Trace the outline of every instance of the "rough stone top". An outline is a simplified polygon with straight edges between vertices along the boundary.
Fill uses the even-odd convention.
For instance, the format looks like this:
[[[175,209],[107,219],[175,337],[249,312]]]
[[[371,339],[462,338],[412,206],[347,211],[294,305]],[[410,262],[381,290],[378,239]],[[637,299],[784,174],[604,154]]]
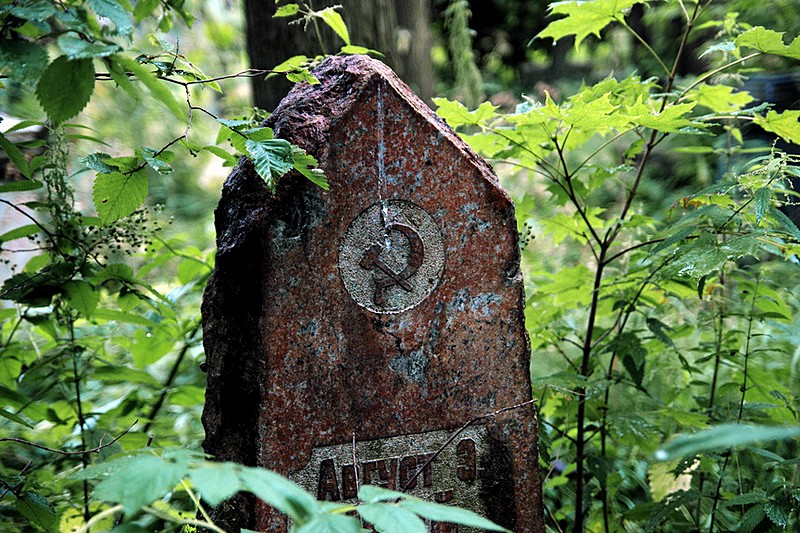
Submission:
[[[303,82],[297,84],[281,102],[267,122],[274,130],[277,137],[297,139],[297,144],[307,150],[327,144],[331,132],[339,118],[347,116],[353,106],[364,102],[364,98],[374,98],[377,93],[376,85],[381,80],[414,111],[432,124],[446,139],[452,143],[485,174],[496,181],[494,170],[482,159],[439,117],[384,63],[365,55],[331,56],[311,72],[322,82],[314,85]],[[294,131],[290,133],[282,129],[287,125]]]

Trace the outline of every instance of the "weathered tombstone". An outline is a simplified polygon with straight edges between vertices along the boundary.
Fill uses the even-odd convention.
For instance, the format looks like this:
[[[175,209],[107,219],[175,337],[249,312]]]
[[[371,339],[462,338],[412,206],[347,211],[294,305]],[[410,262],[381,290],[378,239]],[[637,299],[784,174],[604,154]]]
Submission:
[[[362,56],[328,58],[314,73],[321,84],[295,86],[268,121],[278,135],[316,155],[332,186],[327,192],[298,176],[283,178],[274,197],[246,161],[234,170],[226,182],[216,216],[218,251],[216,269],[207,287],[203,307],[208,384],[205,412],[206,450],[220,459],[267,467],[292,478],[322,499],[341,501],[355,498],[357,480],[472,509],[518,532],[544,531],[537,454],[537,428],[529,377],[529,343],[523,320],[523,295],[514,207],[491,170],[381,62]],[[285,520],[266,506],[243,498],[220,513],[226,527],[246,526],[263,531],[285,531]],[[448,443],[455,431],[471,421],[475,422]],[[436,523],[436,531],[456,531],[454,527]]]

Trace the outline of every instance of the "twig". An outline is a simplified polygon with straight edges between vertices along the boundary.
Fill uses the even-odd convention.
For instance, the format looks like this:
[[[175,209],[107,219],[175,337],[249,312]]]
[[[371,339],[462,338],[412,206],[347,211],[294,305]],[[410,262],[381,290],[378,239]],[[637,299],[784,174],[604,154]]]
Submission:
[[[47,451],[66,456],[81,456],[96,453],[114,444],[126,434],[131,431],[134,426],[138,423],[138,418],[123,432],[112,440],[107,443],[101,443],[107,434],[100,438],[100,445],[94,448],[81,451],[76,451],[72,452],[48,447],[40,444],[23,439],[14,437],[6,437],[0,438],[0,442],[15,442],[30,446]]]
[[[95,515],[90,519],[79,529],[74,533],[85,533],[89,532],[92,526],[93,526],[108,516],[116,513],[123,510],[123,504],[118,504],[103,511]]]
[[[3,481],[3,482],[6,486],[6,488],[0,496],[0,500],[2,500],[5,496],[13,487],[9,484],[7,482]],[[22,468],[18,474],[18,476],[22,476],[23,473],[30,467],[33,462],[32,460],[29,460],[27,464]]]
[[[401,492],[405,492],[408,487],[414,483],[419,476],[458,436],[470,426],[482,420],[493,417],[506,412],[518,409],[536,403],[537,399],[532,399],[515,405],[503,408],[487,414],[479,416],[465,423],[452,434],[447,440],[421,467],[417,469],[415,473],[401,488]]]
[[[353,463],[354,475],[356,487],[356,493],[358,494],[360,491],[360,484],[358,466],[356,452],[356,439],[355,432],[352,432],[352,459]]]

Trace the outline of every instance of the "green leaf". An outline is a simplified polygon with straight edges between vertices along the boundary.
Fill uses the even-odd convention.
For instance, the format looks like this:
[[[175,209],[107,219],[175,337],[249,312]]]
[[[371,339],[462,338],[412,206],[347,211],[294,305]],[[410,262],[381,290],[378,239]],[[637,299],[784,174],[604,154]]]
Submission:
[[[138,370],[121,366],[100,366],[94,369],[91,376],[101,382],[114,383],[131,383],[147,385],[160,390],[162,386],[159,381],[144,370]]]
[[[109,19],[115,26],[115,32],[120,35],[126,36],[130,36],[133,30],[133,26],[130,13],[124,9],[117,0],[88,0],[88,4],[97,15]]]
[[[60,123],[77,115],[88,103],[93,93],[95,70],[91,59],[85,59],[71,60],[64,56],[60,56],[49,65],[40,78],[36,88],[36,96],[41,106],[55,122]]]
[[[133,12],[135,21],[138,23],[146,18],[151,15],[160,4],[162,0],[139,0],[136,5]]]
[[[385,55],[378,51],[366,47],[354,45],[345,45],[341,47],[340,52],[344,54],[355,55],[365,55],[370,54],[375,55],[379,57],[383,57]]]
[[[776,134],[793,144],[800,145],[800,110],[788,110],[781,112],[769,111],[765,117],[755,116],[754,122],[765,130]]]
[[[740,47],[745,47],[752,48],[765,53],[796,59],[800,59],[800,37],[796,37],[789,45],[785,45],[783,41],[783,32],[777,32],[773,30],[769,30],[761,26],[757,26],[739,35],[736,39],[735,44]]]
[[[756,221],[758,225],[768,212],[770,207],[770,201],[772,197],[772,190],[768,187],[762,187],[755,191],[754,197],[755,201]]]
[[[278,7],[273,17],[274,18],[294,16],[299,12],[299,4],[287,4],[282,6]]]
[[[211,153],[222,159],[225,163],[226,166],[233,166],[238,162],[238,158],[233,154],[222,148],[218,146],[210,145],[206,145],[202,149]]]
[[[239,477],[241,466],[231,462],[218,463],[204,462],[201,466],[189,469],[189,477],[193,484],[204,500],[212,506],[216,506],[245,488],[240,481]]]
[[[161,80],[146,67],[135,60],[121,55],[113,55],[112,59],[126,69],[134,74],[150,91],[153,96],[159,101],[177,118],[182,121],[186,121],[188,117],[186,106],[179,103],[167,87],[166,83]]]
[[[551,23],[541,32],[535,38],[551,37],[556,41],[568,35],[575,35],[575,47],[579,47],[581,42],[591,34],[600,37],[600,31],[612,22],[623,20],[627,10],[635,4],[643,3],[647,0],[574,0],[551,3],[550,8],[550,14],[566,16]]]
[[[80,158],[79,161],[88,168],[99,173],[109,174],[120,170],[117,166],[110,165],[105,161],[111,159],[110,155],[105,153],[97,152]]]
[[[422,517],[437,522],[448,522],[491,531],[510,532],[506,529],[479,515],[469,510],[451,506],[429,502],[409,497],[400,502],[398,506]]]
[[[2,417],[32,429],[35,427],[33,426],[23,419],[15,414],[8,411],[6,409],[0,408],[0,417]]]
[[[256,171],[264,180],[269,190],[274,193],[279,179],[293,168],[292,145],[287,141],[283,139],[269,139],[261,141],[254,141],[248,138],[245,144],[247,152],[254,164]]]
[[[292,157],[294,169],[315,184],[325,190],[329,190],[330,186],[322,169],[315,167],[318,163],[314,157],[308,154],[300,147],[292,145]]]
[[[357,506],[357,512],[364,520],[373,525],[376,530],[381,533],[426,533],[427,529],[424,522],[415,514],[394,504],[378,503],[372,503]]]
[[[790,507],[782,505],[778,502],[773,501],[765,503],[764,507],[764,511],[767,517],[776,525],[784,529],[787,527],[790,514],[792,510]]]
[[[755,99],[748,92],[739,90],[723,85],[710,85],[703,83],[689,94],[688,99],[699,105],[718,113],[726,113],[740,110]]]
[[[101,464],[108,472],[107,476],[94,488],[94,497],[103,501],[122,504],[125,516],[130,517],[137,513],[141,508],[163,497],[175,487],[183,478],[186,474],[188,460],[169,461],[152,455],[138,455],[116,459],[106,464]]]
[[[745,533],[750,533],[760,526],[766,515],[764,508],[764,505],[759,504],[749,508],[741,519],[738,531]]]
[[[494,117],[497,107],[488,102],[483,102],[475,111],[469,111],[462,103],[455,101],[450,101],[444,98],[433,98],[434,103],[438,106],[436,112],[440,117],[444,118],[451,127],[456,128],[463,125],[484,125],[488,119]]]
[[[164,175],[172,173],[174,169],[166,160],[171,159],[174,154],[168,151],[160,152],[154,149],[146,147],[141,147],[137,152],[145,161],[148,165],[161,175]]]
[[[99,294],[91,284],[85,281],[79,280],[73,280],[64,284],[64,290],[68,303],[85,317],[90,317],[96,308],[99,301]]]
[[[20,39],[11,39],[5,38],[0,40],[0,70],[14,80],[24,84],[35,85],[47,68],[49,59],[45,45],[40,42],[32,42]]]
[[[42,187],[42,183],[37,181],[29,180],[23,180],[21,181],[16,181],[5,183],[0,184],[0,193],[15,192],[20,192],[25,191],[36,190]]]
[[[119,172],[114,172],[110,174],[98,174],[95,180],[93,188],[93,201],[98,214],[103,224],[106,225],[131,214],[140,207],[146,198],[148,190],[148,179],[145,170],[140,170],[131,174],[123,174]]]
[[[58,38],[58,44],[61,49],[69,59],[89,59],[97,57],[106,57],[118,52],[122,49],[116,44],[99,44],[84,40],[72,34],[67,33]]]
[[[21,150],[13,143],[7,139],[3,133],[0,133],[0,146],[17,169],[27,178],[31,177],[30,167]]]
[[[53,530],[55,523],[56,513],[55,508],[46,498],[35,492],[25,491],[18,496],[15,506],[18,511],[30,522],[38,526],[47,531]]]
[[[296,533],[362,533],[365,531],[356,518],[339,514],[321,513],[315,516],[308,522],[293,530]]]
[[[271,69],[272,73],[281,73],[290,72],[298,70],[305,70],[309,63],[309,58],[304,55],[295,55],[284,61]],[[246,123],[249,121],[243,121]]]
[[[408,494],[396,491],[385,489],[375,485],[362,485],[358,493],[358,498],[365,503],[374,503],[399,500],[409,497]]]
[[[710,450],[724,450],[729,448],[749,445],[758,442],[785,440],[800,437],[800,426],[771,426],[736,424],[731,423],[720,425],[688,435],[682,435],[669,442],[656,452],[655,456],[656,460],[665,460],[698,454]]]
[[[268,470],[257,468],[243,468],[240,474],[240,480],[244,489],[252,493],[266,503],[287,515],[298,525],[308,522],[319,510],[318,504],[314,498],[300,487],[286,478]]]
[[[347,46],[351,44],[348,29],[341,15],[335,10],[337,8],[332,6],[324,9],[315,13],[315,15],[323,20],[344,42]]]

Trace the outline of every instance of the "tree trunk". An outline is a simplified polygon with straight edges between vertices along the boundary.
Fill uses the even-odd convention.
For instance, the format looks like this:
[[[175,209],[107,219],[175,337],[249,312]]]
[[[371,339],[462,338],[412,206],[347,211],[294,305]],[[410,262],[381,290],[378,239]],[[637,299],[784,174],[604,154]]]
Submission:
[[[430,0],[347,0],[336,2],[332,0],[318,0],[312,4],[316,11],[335,4],[343,5],[341,13],[348,27],[352,44],[367,47],[385,54],[382,58],[423,99],[429,102],[433,95],[434,79],[430,52],[432,40],[430,26]],[[336,53],[343,42],[319,20],[320,33],[318,38],[312,23],[304,30],[303,24],[288,24],[289,18],[272,19],[277,6],[273,0],[245,0],[247,46],[251,68],[269,69],[296,55],[315,56],[326,53]],[[262,77],[252,79],[254,106],[271,111],[289,91],[292,85],[281,76],[273,76],[266,80]]]

